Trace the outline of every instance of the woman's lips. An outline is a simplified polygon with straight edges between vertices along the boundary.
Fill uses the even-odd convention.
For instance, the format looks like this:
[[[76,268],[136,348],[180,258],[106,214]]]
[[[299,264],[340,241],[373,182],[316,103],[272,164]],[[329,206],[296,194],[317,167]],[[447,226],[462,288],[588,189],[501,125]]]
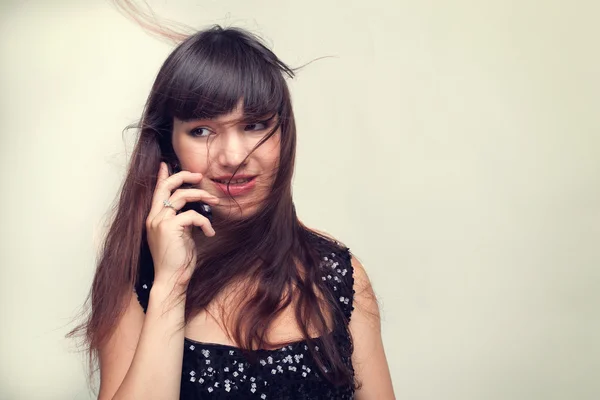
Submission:
[[[255,187],[256,181],[256,177],[251,177],[248,181],[241,183],[233,183],[237,180],[240,180],[240,178],[233,179],[229,186],[227,184],[228,180],[223,179],[224,183],[213,179],[210,180],[226,195],[237,196],[243,195],[248,193]]]

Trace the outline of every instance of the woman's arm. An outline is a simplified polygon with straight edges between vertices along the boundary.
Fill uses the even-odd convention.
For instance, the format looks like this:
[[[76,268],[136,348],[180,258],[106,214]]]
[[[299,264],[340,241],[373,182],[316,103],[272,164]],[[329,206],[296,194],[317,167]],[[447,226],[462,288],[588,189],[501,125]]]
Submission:
[[[198,184],[202,178],[202,174],[183,171],[171,175],[167,163],[161,162],[157,177],[157,182],[152,200],[152,206],[146,220],[146,231],[149,248],[153,259],[154,277],[145,317],[132,297],[124,314],[108,342],[100,351],[101,385],[99,400],[122,399],[127,400],[148,399],[171,400],[179,399],[183,356],[185,316],[185,293],[196,264],[196,253],[195,242],[191,235],[193,226],[201,228],[206,237],[216,235],[209,219],[193,210],[178,213],[190,201],[204,201],[214,205],[219,203],[219,199],[203,190],[195,189],[178,189],[184,184]]]
[[[360,386],[356,393],[357,400],[372,399],[382,400],[395,399],[389,370],[382,342],[379,308],[371,285],[364,268],[356,258],[352,256],[352,263],[354,270],[354,285],[356,293],[354,299],[354,310],[351,317],[350,328],[354,343],[354,349],[352,360],[357,380]]]
[[[185,302],[176,303],[171,287],[158,285],[152,286],[147,312],[145,316],[135,294],[131,296],[128,307],[107,344],[99,351],[101,380],[98,400],[137,399],[158,399],[162,400],[179,399],[184,340],[183,327]]]

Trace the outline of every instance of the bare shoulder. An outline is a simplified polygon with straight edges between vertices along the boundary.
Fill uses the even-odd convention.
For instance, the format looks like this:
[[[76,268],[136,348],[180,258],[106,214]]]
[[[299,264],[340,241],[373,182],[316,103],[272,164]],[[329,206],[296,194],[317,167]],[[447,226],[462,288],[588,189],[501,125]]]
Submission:
[[[368,290],[373,291],[372,286],[366,270],[364,266],[358,258],[353,254],[351,254],[351,262],[354,272],[355,286],[363,290]]]
[[[349,323],[349,328],[353,342],[352,362],[359,385],[356,394],[356,400],[371,399],[379,399],[386,400],[395,398],[389,370],[381,336],[381,323],[379,303],[374,291],[366,268],[362,261],[337,239],[327,233],[312,229],[317,234],[337,244],[348,251],[347,255],[352,268],[353,306]]]
[[[354,272],[354,291],[355,289],[354,304],[355,308],[354,311],[353,322],[357,322],[368,323],[368,325],[377,329],[378,331],[380,328],[380,317],[379,304],[377,298],[366,270],[364,266],[355,255],[351,255],[351,262]]]

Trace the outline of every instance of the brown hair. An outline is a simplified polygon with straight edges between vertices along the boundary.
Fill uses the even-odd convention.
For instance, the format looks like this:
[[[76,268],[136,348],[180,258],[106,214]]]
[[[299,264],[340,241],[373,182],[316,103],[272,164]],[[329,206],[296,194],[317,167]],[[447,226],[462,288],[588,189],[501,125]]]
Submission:
[[[250,120],[266,114],[278,114],[277,124],[259,145],[280,129],[280,160],[271,191],[256,214],[215,229],[217,234],[208,249],[204,249],[189,284],[186,300],[186,322],[206,306],[229,284],[244,281],[249,282],[253,295],[239,305],[230,335],[242,348],[250,350],[274,345],[266,340],[266,334],[275,319],[288,306],[294,307],[297,321],[319,367],[329,371],[325,374],[335,385],[352,383],[353,375],[330,333],[332,326],[330,316],[344,316],[338,301],[323,283],[319,269],[320,257],[314,245],[315,233],[303,225],[296,216],[291,187],[296,147],[296,131],[290,96],[285,77],[294,77],[294,71],[282,62],[253,35],[241,29],[214,27],[188,36],[165,60],[152,87],[139,126],[139,136],[131,158],[114,217],[106,236],[88,300],[92,309],[86,321],[71,332],[69,337],[82,332],[90,358],[90,367],[96,363],[98,351],[109,338],[124,311],[141,267],[141,254],[149,254],[145,233],[145,220],[149,212],[160,160],[175,160],[171,140],[174,117],[183,120],[215,117],[232,111],[242,98],[245,116]],[[319,334],[321,351],[315,351],[309,329]]]

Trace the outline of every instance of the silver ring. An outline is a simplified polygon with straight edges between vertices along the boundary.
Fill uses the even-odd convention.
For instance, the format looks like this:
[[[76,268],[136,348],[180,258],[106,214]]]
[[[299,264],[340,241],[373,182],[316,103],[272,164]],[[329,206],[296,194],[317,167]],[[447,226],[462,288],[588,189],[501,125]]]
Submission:
[[[172,205],[168,199],[167,200],[163,200],[163,203],[164,207],[168,207],[173,209],[175,210],[174,206]]]

